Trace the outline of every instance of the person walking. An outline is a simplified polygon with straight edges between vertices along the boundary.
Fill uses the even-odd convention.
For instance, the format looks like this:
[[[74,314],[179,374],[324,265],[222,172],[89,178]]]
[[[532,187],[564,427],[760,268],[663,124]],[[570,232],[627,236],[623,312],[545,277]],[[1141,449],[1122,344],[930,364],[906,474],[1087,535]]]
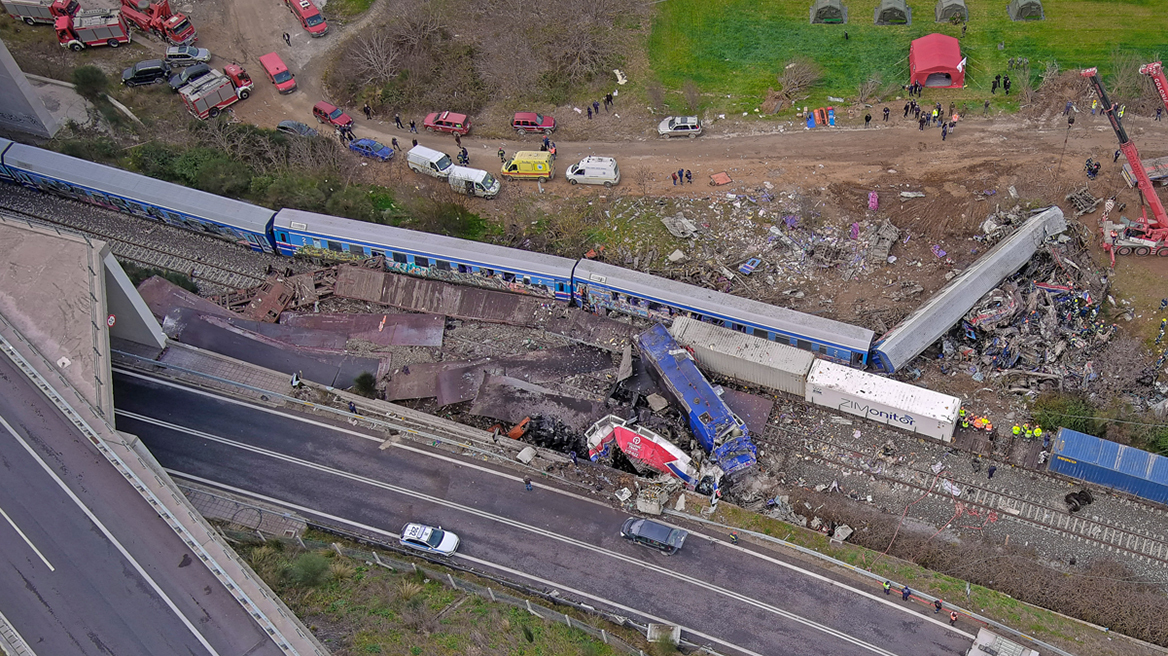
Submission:
[[[545,150],[549,147],[550,143],[550,139],[546,134],[543,138],[543,143],[542,141]]]
[[[865,117],[865,128],[868,128],[872,117],[870,113],[866,113]]]
[[[673,186],[676,186],[678,181],[678,176],[676,172],[672,172],[671,175],[673,183]]]
[[[284,32],[282,36],[283,40],[287,43],[285,44],[290,47],[290,35],[288,32]]]
[[[600,112],[600,104],[598,101],[594,101],[592,104],[593,109],[595,114],[598,116]]]
[[[909,101],[905,103],[904,110],[904,114],[903,118],[907,118],[907,117],[912,106],[912,105],[911,101]]]
[[[1161,119],[1163,112],[1163,107],[1157,107],[1156,112],[1156,116],[1155,120],[1157,121],[1161,121]]]
[[[409,132],[412,133],[418,133],[418,131],[416,127],[416,121],[412,120],[411,120],[409,124]]]
[[[461,147],[461,136],[457,133],[455,133],[454,138],[455,136],[456,147],[462,148]]]
[[[573,466],[578,466],[578,456],[575,450],[569,452],[569,458],[571,459]]]
[[[1073,106],[1073,101],[1068,100],[1065,104],[1063,116],[1068,116],[1070,113]]]
[[[991,465],[987,470],[987,479],[992,479],[994,474],[995,473],[997,469],[996,465]]]
[[[1116,163],[1121,154],[1121,150],[1117,149],[1114,154],[1113,161],[1113,163]]]
[[[999,83],[998,79],[996,79],[992,81],[991,86],[991,93],[996,95],[996,91],[998,87]]]
[[[591,106],[587,106],[587,116],[588,120],[591,120],[592,118],[593,111]]]
[[[948,123],[943,123],[941,131],[942,136],[942,140],[945,141],[948,135],[949,131]]]
[[[1007,74],[1003,79],[1003,88],[1006,95],[1009,95],[1011,86],[1011,82],[1009,77]]]
[[[918,119],[918,125],[919,125],[918,129],[923,132],[925,125],[926,120],[925,117],[921,116]]]
[[[1096,113],[1096,110],[1098,102],[1098,99],[1092,99],[1091,108],[1091,113],[1093,117]]]
[[[501,146],[498,150],[498,155],[502,164],[506,162],[506,155],[505,151]]]
[[[942,610],[943,604],[942,600],[939,598],[933,602],[935,615],[937,614]]]
[[[886,595],[890,595],[891,586],[891,582],[887,580],[883,583],[883,590]]]
[[[418,141],[415,137],[415,139],[412,139],[412,145],[413,147],[417,147],[418,145]]]
[[[983,116],[987,116],[989,111],[990,105],[990,100],[986,99],[984,102],[983,112]]]
[[[883,110],[883,121],[887,122],[889,119],[890,114],[890,110],[888,107],[884,107]]]
[[[391,139],[391,146],[392,148],[395,152],[400,150],[399,146],[398,141],[395,136]]]
[[[367,120],[371,120],[372,109],[370,105],[366,102],[363,107],[363,111],[367,119]]]
[[[902,600],[909,601],[911,594],[911,589],[907,586],[902,587]]]
[[[348,405],[350,413],[354,414],[358,413],[354,402],[350,401],[349,401]]]
[[[685,175],[686,181],[688,184],[692,184],[692,175],[691,170],[686,169],[688,170],[685,170]]]
[[[394,114],[394,120],[395,124],[398,129],[404,129],[404,126],[401,120],[399,112]]]
[[[732,544],[737,545],[739,544],[739,537],[736,531],[731,531],[730,536],[730,540]]]
[[[685,173],[684,169],[678,169],[677,174],[678,178],[681,184],[684,185],[684,173]]]
[[[958,618],[958,613],[957,615],[956,611],[951,611],[949,617],[950,622],[951,626],[955,626],[955,624]]]
[[[526,491],[532,491],[533,489],[532,479],[529,477],[524,477],[523,482],[524,482]]]

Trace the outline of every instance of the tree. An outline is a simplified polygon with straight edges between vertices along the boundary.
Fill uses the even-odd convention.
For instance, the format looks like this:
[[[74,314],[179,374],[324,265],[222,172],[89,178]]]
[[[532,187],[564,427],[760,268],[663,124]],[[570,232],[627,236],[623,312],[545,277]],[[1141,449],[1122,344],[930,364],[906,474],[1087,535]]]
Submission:
[[[85,65],[73,70],[72,80],[76,90],[81,96],[93,102],[103,101],[109,85],[109,80],[101,69],[92,65]]]
[[[399,43],[396,33],[386,28],[363,33],[359,35],[349,53],[359,83],[363,86],[372,84],[381,85],[397,76],[399,63],[403,56],[403,48]]]

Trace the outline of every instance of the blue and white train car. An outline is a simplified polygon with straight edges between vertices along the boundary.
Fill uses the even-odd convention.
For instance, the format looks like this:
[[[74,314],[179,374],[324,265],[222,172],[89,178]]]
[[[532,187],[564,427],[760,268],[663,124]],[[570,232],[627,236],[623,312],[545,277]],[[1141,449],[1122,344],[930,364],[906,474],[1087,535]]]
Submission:
[[[93,204],[112,210],[131,214],[232,241],[258,252],[273,252],[273,247],[268,234],[275,212],[269,209],[69,156],[36,147],[13,143],[3,153],[2,166],[24,186]]]
[[[283,209],[276,215],[273,227],[276,248],[280,254],[316,256],[332,259],[358,259],[380,255],[385,256],[389,270],[424,277],[521,293],[539,295],[566,301],[571,298],[573,260],[549,255],[388,226],[362,222],[293,209]]]
[[[13,183],[17,181],[12,175],[2,164],[4,152],[15,143],[8,139],[0,138],[0,181]]]
[[[575,268],[573,297],[584,307],[603,308],[670,324],[675,316],[681,315],[712,323],[760,338],[787,344],[854,367],[864,368],[874,335],[873,331],[841,322],[788,309],[590,260],[581,260]]]

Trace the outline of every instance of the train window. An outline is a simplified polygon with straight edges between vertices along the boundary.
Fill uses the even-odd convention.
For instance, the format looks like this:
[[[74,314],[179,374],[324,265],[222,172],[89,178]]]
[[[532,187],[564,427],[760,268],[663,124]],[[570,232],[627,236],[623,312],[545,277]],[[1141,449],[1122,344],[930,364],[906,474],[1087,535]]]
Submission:
[[[660,303],[649,301],[648,304],[648,309],[651,311],[658,312],[662,311],[663,307]]]
[[[404,254],[395,252],[392,254],[392,258],[395,263],[402,264],[408,264],[408,256]]]
[[[800,339],[796,339],[795,344],[796,347],[805,350],[812,350],[812,344],[808,341]]]
[[[376,249],[371,249],[371,255],[375,257],[382,257],[386,254],[384,252]]]
[[[863,364],[864,354],[859,352],[851,352],[851,365],[856,366]]]
[[[344,252],[344,245],[339,242],[328,240],[327,245],[328,249],[335,252]]]
[[[488,268],[480,268],[479,273],[484,276],[489,278],[495,275],[493,270]]]
[[[278,241],[288,243],[288,236],[286,232],[278,231],[274,233]]]
[[[348,247],[348,252],[352,254],[359,255],[365,255],[365,249],[363,246],[355,244],[350,244]]]
[[[504,280],[509,283],[513,283],[516,282],[516,274],[509,272],[503,272],[502,276]]]
[[[556,291],[559,292],[563,292],[565,291],[565,287],[564,283],[558,282],[556,284]]]
[[[443,271],[451,271],[453,267],[450,262],[439,260],[435,260],[435,266],[438,270]]]
[[[429,258],[421,256],[414,256],[414,264],[419,267],[429,268],[430,262]]]
[[[523,283],[527,285],[531,285],[532,283],[531,278],[528,276],[524,276],[523,281]],[[546,288],[546,285],[542,285],[540,286],[545,286]]]

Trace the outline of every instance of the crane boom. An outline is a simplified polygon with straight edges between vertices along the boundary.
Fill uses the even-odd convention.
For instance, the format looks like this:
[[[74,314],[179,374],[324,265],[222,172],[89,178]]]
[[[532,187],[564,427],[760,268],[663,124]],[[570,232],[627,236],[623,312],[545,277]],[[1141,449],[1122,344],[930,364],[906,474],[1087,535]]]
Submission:
[[[1120,149],[1130,164],[1146,206],[1143,212],[1138,225],[1132,226],[1148,239],[1163,242],[1168,235],[1168,216],[1139,157],[1138,149],[1128,136],[1118,114],[1118,107],[1110,101],[1094,67],[1082,71],[1081,76],[1088,78],[1092,84],[1100,100],[1102,110],[1109,120],[1120,142]],[[1147,208],[1151,208],[1153,217],[1150,222],[1147,216]]]
[[[1166,107],[1168,107],[1168,78],[1165,76],[1161,62],[1158,61],[1143,65],[1139,69],[1139,73],[1147,75],[1153,79],[1155,87]]]

